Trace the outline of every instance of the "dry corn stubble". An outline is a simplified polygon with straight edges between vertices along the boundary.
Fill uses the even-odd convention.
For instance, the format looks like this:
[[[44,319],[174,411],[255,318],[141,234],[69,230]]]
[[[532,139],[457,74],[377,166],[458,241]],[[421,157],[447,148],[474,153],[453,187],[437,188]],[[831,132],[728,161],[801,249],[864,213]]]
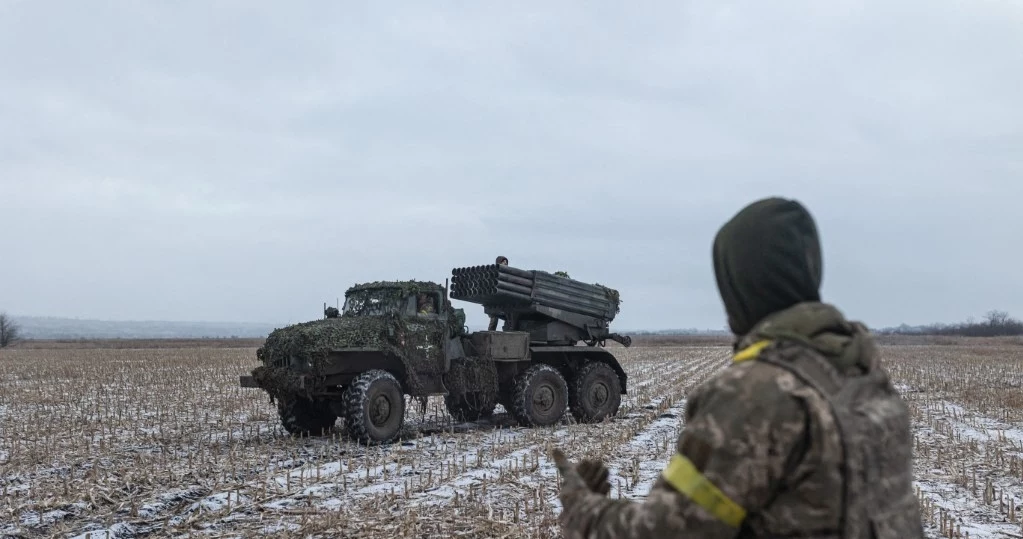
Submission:
[[[554,443],[566,447],[572,457],[601,456],[607,460],[615,488],[612,495],[641,495],[675,445],[686,391],[726,364],[727,350],[719,347],[677,349],[614,348],[630,374],[630,391],[616,420],[595,425],[575,425],[567,414],[561,425],[546,429],[519,429],[500,407],[493,421],[460,425],[449,420],[440,398],[430,399],[424,412],[411,405],[407,440],[387,447],[363,447],[345,440],[341,423],[326,438],[294,439],[282,432],[274,408],[262,392],[237,387],[238,377],[254,365],[254,348],[54,348],[6,350],[0,362],[0,523],[0,532],[44,536],[110,531],[125,534],[170,534],[201,530],[243,534],[289,530],[295,533],[383,530],[398,537],[435,533],[500,535],[556,537],[557,477],[546,455]]]
[[[476,424],[452,424],[440,399],[430,399],[424,412],[412,406],[406,440],[388,447],[362,447],[345,440],[341,423],[327,438],[295,439],[284,434],[264,393],[237,387],[237,377],[253,366],[254,348],[32,349],[5,351],[0,359],[0,523],[0,534],[20,532],[33,537],[108,531],[165,535],[190,532],[326,534],[344,532],[354,537],[385,533],[398,538],[424,535],[557,537],[557,473],[547,453],[556,443],[574,459],[600,456],[609,466],[613,497],[642,497],[675,447],[687,392],[727,364],[728,347],[688,345],[614,348],[630,375],[630,391],[616,420],[594,425],[576,425],[569,419],[550,429],[520,429],[499,409],[493,421]],[[967,346],[884,346],[885,361],[912,408],[916,441],[916,473],[931,537],[982,537],[1000,532],[1020,534],[1023,493],[1023,400],[1020,395],[1023,348],[1008,342],[974,341]]]
[[[1023,493],[1023,402],[1019,387],[1023,379],[1023,347],[1016,341],[1000,339],[961,339],[957,341],[933,339],[930,344],[925,340],[917,344],[884,347],[885,362],[910,406],[915,432],[915,472],[925,518],[933,537],[1023,536],[1023,520],[1020,515]]]

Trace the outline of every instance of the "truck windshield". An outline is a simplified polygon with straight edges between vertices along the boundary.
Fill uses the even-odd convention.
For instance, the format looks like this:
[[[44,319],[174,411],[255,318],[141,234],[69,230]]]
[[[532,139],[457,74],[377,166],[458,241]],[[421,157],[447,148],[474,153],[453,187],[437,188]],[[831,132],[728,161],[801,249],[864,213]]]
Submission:
[[[398,313],[402,302],[396,299],[391,291],[375,290],[360,290],[347,295],[342,312],[343,316],[377,316]]]

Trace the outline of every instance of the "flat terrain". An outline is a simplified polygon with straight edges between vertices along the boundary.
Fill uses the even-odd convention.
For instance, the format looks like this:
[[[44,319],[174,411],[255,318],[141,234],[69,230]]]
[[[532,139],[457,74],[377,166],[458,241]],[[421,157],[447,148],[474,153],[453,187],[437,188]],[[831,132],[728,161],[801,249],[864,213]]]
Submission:
[[[424,411],[414,401],[404,441],[391,446],[366,448],[345,440],[340,428],[329,438],[293,439],[280,429],[274,408],[262,392],[238,387],[238,377],[254,366],[255,343],[193,342],[131,348],[129,342],[39,344],[0,352],[0,536],[46,537],[241,536],[331,533],[347,537],[557,537],[557,481],[548,449],[561,445],[572,457],[601,456],[610,467],[614,497],[642,498],[674,449],[688,392],[729,362],[727,341],[711,339],[647,339],[630,348],[613,347],[630,374],[630,391],[616,420],[598,425],[563,424],[551,429],[520,429],[501,409],[490,423],[457,424],[448,419],[440,399],[431,399]],[[884,358],[914,411],[918,482],[931,537],[1023,537],[1023,365],[1023,345],[1013,340],[926,339],[890,341],[884,343]]]

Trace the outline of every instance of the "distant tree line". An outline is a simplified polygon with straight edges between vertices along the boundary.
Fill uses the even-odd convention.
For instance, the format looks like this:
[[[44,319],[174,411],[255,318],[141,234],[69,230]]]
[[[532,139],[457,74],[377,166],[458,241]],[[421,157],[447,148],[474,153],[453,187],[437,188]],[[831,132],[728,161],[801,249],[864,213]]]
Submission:
[[[1006,311],[992,310],[985,314],[983,320],[977,321],[971,317],[965,322],[949,324],[936,323],[928,325],[912,327],[905,325],[895,328],[887,328],[879,333],[896,334],[933,335],[979,337],[1012,336],[1023,336],[1023,321],[1012,317]]]
[[[15,344],[21,340],[20,327],[15,321],[4,312],[0,312],[0,348],[4,348]]]

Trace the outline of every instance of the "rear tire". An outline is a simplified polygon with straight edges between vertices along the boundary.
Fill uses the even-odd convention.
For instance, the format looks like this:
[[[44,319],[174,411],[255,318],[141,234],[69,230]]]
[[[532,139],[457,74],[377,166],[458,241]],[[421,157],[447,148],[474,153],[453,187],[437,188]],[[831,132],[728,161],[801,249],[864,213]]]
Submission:
[[[405,398],[400,384],[396,378],[387,371],[375,369],[363,373],[356,377],[345,392],[345,417],[349,434],[358,441],[364,443],[390,443],[395,439],[403,424],[405,412]]]
[[[611,367],[604,363],[595,361],[586,364],[573,376],[569,394],[569,405],[573,416],[578,422],[587,423],[598,422],[617,413],[621,402],[621,385],[617,374]]]
[[[495,395],[485,392],[468,392],[457,396],[449,394],[444,399],[447,410],[452,417],[459,421],[476,421],[483,418],[492,416],[497,403]]]
[[[331,409],[329,403],[311,401],[305,398],[297,396],[290,396],[277,399],[278,414],[284,429],[294,436],[321,436],[331,429],[337,418]]]
[[[519,423],[529,427],[548,426],[558,423],[566,411],[568,390],[566,381],[559,371],[547,364],[535,364],[517,377],[514,390],[512,396],[511,411]]]

